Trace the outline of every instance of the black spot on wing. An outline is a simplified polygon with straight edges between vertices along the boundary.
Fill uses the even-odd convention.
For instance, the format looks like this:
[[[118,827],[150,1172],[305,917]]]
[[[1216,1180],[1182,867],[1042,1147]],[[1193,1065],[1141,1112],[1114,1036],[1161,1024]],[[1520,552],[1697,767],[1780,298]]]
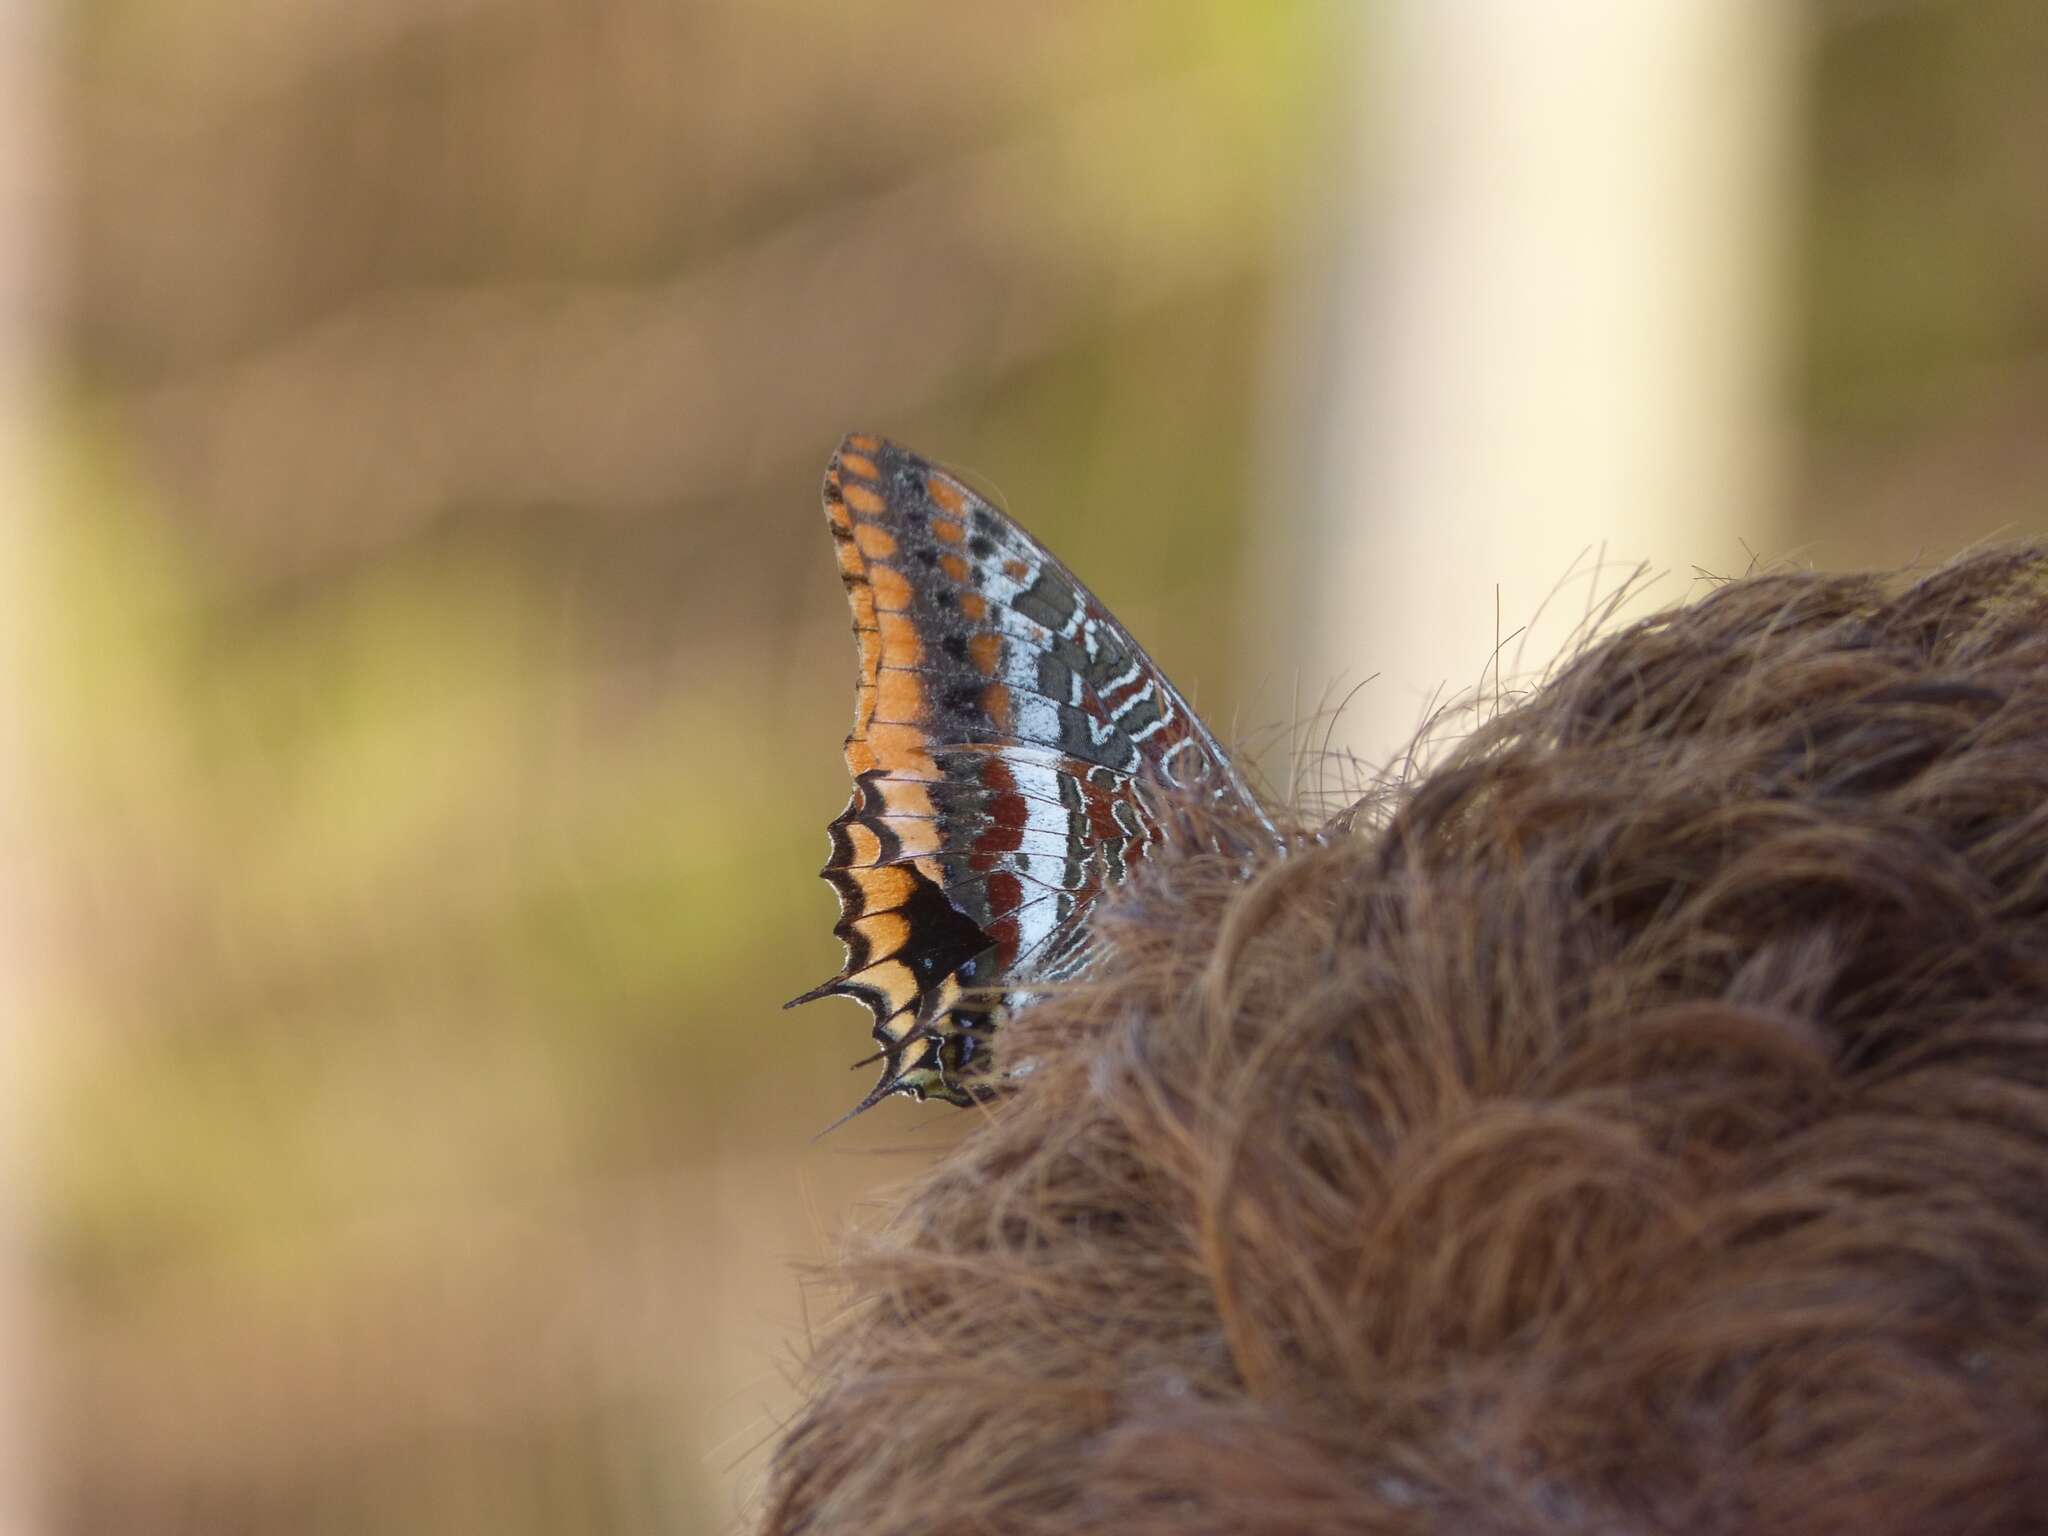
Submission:
[[[992,946],[989,937],[930,882],[915,873],[912,897],[900,909],[910,925],[910,936],[899,955],[911,967],[922,988],[930,988]]]

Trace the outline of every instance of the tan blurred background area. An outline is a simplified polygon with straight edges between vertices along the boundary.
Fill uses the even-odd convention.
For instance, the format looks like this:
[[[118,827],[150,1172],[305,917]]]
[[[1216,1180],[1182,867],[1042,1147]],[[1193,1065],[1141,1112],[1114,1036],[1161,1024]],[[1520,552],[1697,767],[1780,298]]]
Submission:
[[[835,968],[822,826],[840,807],[853,652],[816,489],[843,431],[882,430],[971,473],[1082,574],[1210,716],[1282,785],[1317,707],[1366,679],[1338,739],[1380,762],[1434,696],[1464,688],[1548,597],[1571,618],[1645,560],[1663,602],[1760,558],[1839,566],[1936,558],[1978,538],[2048,530],[2048,11],[2029,0],[1138,1],[966,5],[928,0],[0,0],[0,847],[0,1532],[715,1532],[742,1525],[809,1331],[826,1320],[799,1278],[872,1195],[960,1132],[955,1113],[897,1102],[814,1142],[869,1083],[861,1010],[778,1006]]]

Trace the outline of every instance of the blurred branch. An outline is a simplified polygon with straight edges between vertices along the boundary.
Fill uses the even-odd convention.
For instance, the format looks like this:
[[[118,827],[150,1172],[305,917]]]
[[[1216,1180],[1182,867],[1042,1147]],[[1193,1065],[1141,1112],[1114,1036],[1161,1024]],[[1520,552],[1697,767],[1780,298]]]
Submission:
[[[995,148],[961,156],[877,195],[837,202],[698,266],[676,282],[642,288],[501,285],[469,289],[418,288],[384,294],[261,355],[154,391],[137,407],[146,437],[183,501],[258,582],[400,540],[442,509],[473,502],[637,508],[735,489],[786,445],[828,443],[849,427],[843,401],[863,398],[866,423],[882,426],[945,394],[963,376],[997,375],[1063,347],[1089,327],[1148,309],[1246,270],[1262,254],[1262,220],[1247,215],[1267,193],[1214,107],[1215,77],[1197,73],[1094,99]],[[1160,166],[1178,160],[1245,171],[1162,186]],[[1142,214],[1125,197],[1134,184],[1149,186]]]

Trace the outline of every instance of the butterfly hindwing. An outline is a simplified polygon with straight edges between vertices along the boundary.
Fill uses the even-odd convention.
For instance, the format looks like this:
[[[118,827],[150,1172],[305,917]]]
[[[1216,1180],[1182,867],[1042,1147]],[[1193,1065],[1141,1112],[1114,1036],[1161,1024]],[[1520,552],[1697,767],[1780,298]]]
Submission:
[[[1161,790],[1192,790],[1257,808],[1254,797],[1202,723],[1131,637],[1050,552],[968,486],[904,449],[869,435],[847,437],[825,474],[823,498],[852,612],[859,658],[854,725],[844,748],[854,792],[830,830],[831,856],[823,872],[841,899],[842,972],[798,1001],[834,994],[857,997],[872,1009],[885,1070],[863,1107],[895,1092],[969,1102],[986,1088],[989,1036],[1021,985],[1071,979],[1088,964],[1086,911],[1099,892],[1121,881],[1161,834],[1154,799]]]

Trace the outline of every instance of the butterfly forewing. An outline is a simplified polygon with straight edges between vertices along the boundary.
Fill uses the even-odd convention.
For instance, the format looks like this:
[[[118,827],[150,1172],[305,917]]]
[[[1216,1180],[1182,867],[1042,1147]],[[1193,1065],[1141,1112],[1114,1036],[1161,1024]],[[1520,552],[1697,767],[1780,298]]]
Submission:
[[[894,1092],[969,1102],[988,1085],[989,1036],[1021,986],[1082,975],[1091,956],[1085,915],[1098,893],[1122,880],[1160,835],[1156,796],[1185,790],[1235,803],[1263,822],[1256,800],[1207,729],[1135,642],[1071,573],[1010,519],[961,482],[908,451],[871,435],[847,437],[825,474],[823,500],[852,610],[859,658],[854,725],[844,748],[854,792],[830,830],[831,855],[823,874],[839,894],[846,963],[838,975],[802,998],[853,995],[871,1008],[885,1069],[862,1108]]]

